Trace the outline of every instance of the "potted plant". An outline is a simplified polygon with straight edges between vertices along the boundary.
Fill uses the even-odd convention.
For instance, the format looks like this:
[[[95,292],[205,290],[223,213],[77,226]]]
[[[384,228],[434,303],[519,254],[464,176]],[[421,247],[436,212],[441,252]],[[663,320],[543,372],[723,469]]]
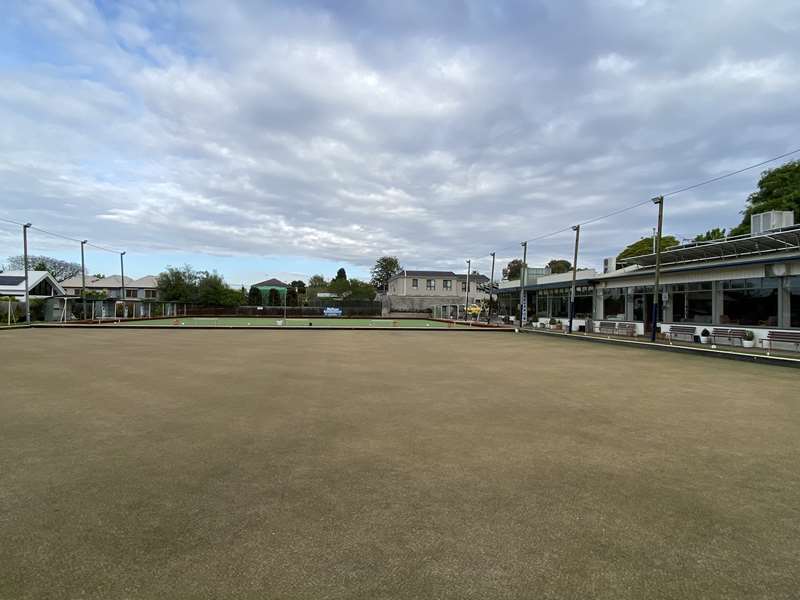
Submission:
[[[704,328],[701,332],[700,335],[700,343],[704,344],[708,344],[710,341],[710,334],[709,330]]]
[[[746,330],[743,336],[742,341],[742,346],[745,348],[753,348],[755,344],[755,336],[754,332],[750,330]]]

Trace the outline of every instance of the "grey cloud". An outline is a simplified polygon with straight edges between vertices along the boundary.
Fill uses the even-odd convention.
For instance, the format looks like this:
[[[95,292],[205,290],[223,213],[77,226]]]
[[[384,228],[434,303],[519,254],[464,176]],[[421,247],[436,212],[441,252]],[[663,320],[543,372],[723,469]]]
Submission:
[[[788,149],[796,138],[797,57],[793,50],[800,17],[794,2],[775,2],[767,13],[757,2],[728,2],[724,18],[713,4],[632,1],[626,2],[425,2],[217,3],[129,3],[101,12],[91,4],[30,5],[6,25],[31,44],[47,39],[53,55],[28,61],[24,52],[0,68],[0,179],[10,198],[3,212],[12,218],[31,218],[74,237],[102,234],[108,244],[132,248],[254,255],[292,254],[370,264],[379,253],[396,252],[407,266],[462,267],[462,256],[485,260],[489,251],[515,256],[519,240],[569,225]],[[732,226],[758,175],[754,172],[670,200],[666,230],[691,234],[719,225]],[[591,264],[651,230],[653,211],[645,207],[586,228],[584,262]],[[569,233],[531,244],[531,261],[570,255]]]

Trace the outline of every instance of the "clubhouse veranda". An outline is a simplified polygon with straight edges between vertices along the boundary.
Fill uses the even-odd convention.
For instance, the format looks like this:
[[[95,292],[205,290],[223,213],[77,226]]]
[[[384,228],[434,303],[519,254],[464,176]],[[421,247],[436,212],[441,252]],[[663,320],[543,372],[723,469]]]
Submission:
[[[800,225],[792,225],[710,242],[695,242],[666,249],[661,252],[660,311],[656,328],[664,334],[674,325],[695,326],[698,334],[705,328],[722,327],[740,327],[753,331],[757,341],[766,337],[770,330],[798,330],[800,326]],[[645,335],[653,329],[652,318],[655,254],[633,257],[616,265],[611,260],[602,273],[593,270],[577,271],[573,329],[599,332],[600,322],[609,321],[631,324],[637,335]],[[552,319],[568,321],[572,272],[552,275],[539,275],[531,269],[523,288],[527,298],[528,325],[548,324]],[[514,319],[520,314],[520,281],[502,282],[498,297],[500,313]]]

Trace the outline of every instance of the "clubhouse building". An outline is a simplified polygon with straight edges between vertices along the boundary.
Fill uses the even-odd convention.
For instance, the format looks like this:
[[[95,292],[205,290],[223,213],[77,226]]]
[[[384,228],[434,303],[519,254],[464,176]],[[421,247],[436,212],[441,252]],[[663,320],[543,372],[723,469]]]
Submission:
[[[706,242],[694,242],[664,249],[661,253],[660,284],[660,312],[656,326],[658,331],[668,332],[673,325],[694,326],[698,334],[705,328],[720,327],[750,329],[758,340],[765,338],[770,330],[797,330],[800,326],[800,225],[793,225],[792,212],[754,214],[752,233]],[[639,336],[652,332],[653,293],[656,255],[649,254],[622,260],[619,265],[609,258],[602,273],[590,270],[577,272],[574,330],[599,331],[601,321],[625,323]],[[572,276],[571,271],[563,274],[528,277],[524,290],[527,300],[528,324],[548,323],[553,319],[568,321]],[[501,314],[519,316],[520,286],[519,281],[503,282],[498,297]]]

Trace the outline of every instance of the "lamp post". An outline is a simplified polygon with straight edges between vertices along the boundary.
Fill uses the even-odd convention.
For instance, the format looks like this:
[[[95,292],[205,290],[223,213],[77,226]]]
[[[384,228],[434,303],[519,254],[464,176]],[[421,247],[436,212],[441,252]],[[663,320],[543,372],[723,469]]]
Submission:
[[[29,295],[28,257],[27,230],[33,225],[30,223],[25,223],[23,226],[23,255],[24,277],[24,285],[25,287],[24,294],[26,309],[26,322],[29,327],[31,322]]]
[[[572,229],[576,232],[573,263],[569,313],[569,325],[568,332],[571,334],[573,330],[573,321],[575,313],[576,285],[577,264],[580,232],[580,225],[575,225]]]
[[[656,337],[656,326],[658,319],[660,300],[660,289],[659,291],[660,275],[661,241],[662,235],[663,211],[664,199],[662,195],[652,199],[653,203],[658,205],[658,215],[656,245],[656,255],[654,279],[654,288],[651,337],[651,341],[655,343]]]
[[[493,282],[495,266],[495,252],[491,252],[492,261],[489,292],[489,304],[487,318],[487,323],[488,325],[491,321],[492,302],[493,296],[493,288],[494,282]]]
[[[471,259],[466,260],[467,266],[466,288],[465,305],[465,321],[467,320],[468,316],[469,299],[470,283]]]
[[[125,302],[126,294],[125,282],[124,267],[124,255],[127,253],[124,251],[120,253],[121,279],[121,291],[122,299],[123,313],[122,317],[125,318],[126,314],[126,306]]]
[[[80,242],[81,244],[81,264],[82,286],[81,294],[82,298],[82,314],[84,322],[87,318],[86,299],[85,264],[85,258],[84,247],[88,240],[84,240]],[[66,318],[66,306],[65,308],[65,320]]]
[[[526,277],[527,273],[527,241],[522,241],[521,245],[523,248],[523,256],[520,274],[520,327],[524,327],[524,325],[527,320],[527,294],[525,290]]]

